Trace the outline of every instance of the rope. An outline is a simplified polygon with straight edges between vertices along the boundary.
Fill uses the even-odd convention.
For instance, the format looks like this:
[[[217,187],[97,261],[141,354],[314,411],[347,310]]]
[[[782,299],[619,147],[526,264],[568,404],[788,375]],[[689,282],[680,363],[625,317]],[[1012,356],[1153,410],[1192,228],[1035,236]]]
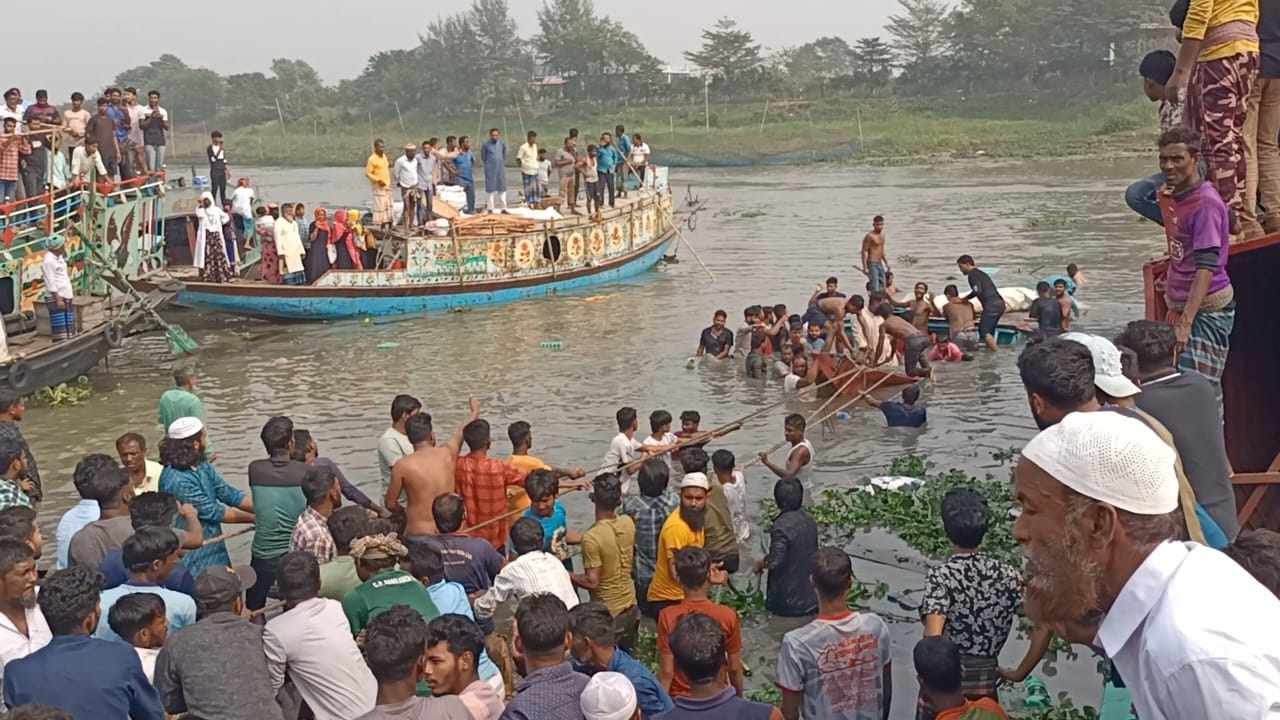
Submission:
[[[254,531],[255,527],[252,525],[236,530],[205,539],[202,544],[202,548],[212,545],[224,542],[229,539],[243,535]]]

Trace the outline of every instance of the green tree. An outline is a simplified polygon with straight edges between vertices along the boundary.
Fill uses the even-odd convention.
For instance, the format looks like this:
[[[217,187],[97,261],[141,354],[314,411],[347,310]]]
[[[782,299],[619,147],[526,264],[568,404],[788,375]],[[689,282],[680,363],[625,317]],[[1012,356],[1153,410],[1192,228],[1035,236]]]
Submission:
[[[878,36],[859,39],[856,43],[853,53],[858,65],[861,80],[873,90],[887,85],[892,77],[892,70],[894,59],[892,48]]]
[[[855,52],[842,37],[822,37],[793,49],[784,52],[783,67],[792,83],[808,93],[815,93],[820,97],[825,97],[834,81],[844,85],[850,84],[857,71],[858,63]]]
[[[569,83],[567,94],[574,98],[614,99],[634,95],[646,95],[654,90],[661,65],[646,49],[635,35],[607,16],[597,15],[591,0],[548,0],[538,11],[539,33],[534,39],[535,46],[546,71],[558,74]]]
[[[161,92],[165,106],[174,114],[176,122],[189,123],[212,119],[218,114],[225,88],[222,78],[211,70],[189,67],[175,55],[165,54],[151,63],[124,71],[115,78],[114,85],[118,87],[135,86],[142,94],[154,88]]]
[[[944,0],[899,0],[902,12],[889,17],[885,29],[894,40],[894,52],[898,64],[905,68],[925,66],[937,61],[946,51],[948,9]]]
[[[751,32],[738,29],[736,21],[724,16],[711,28],[705,29],[702,33],[703,42],[699,51],[685,51],[684,57],[702,69],[731,91],[746,88],[757,75],[762,62],[759,44],[755,43]]]
[[[491,99],[512,99],[523,95],[527,83],[533,74],[533,54],[524,51],[525,41],[520,38],[517,26],[510,14],[507,0],[474,0],[467,16],[477,52],[468,59],[475,65],[481,90]]]

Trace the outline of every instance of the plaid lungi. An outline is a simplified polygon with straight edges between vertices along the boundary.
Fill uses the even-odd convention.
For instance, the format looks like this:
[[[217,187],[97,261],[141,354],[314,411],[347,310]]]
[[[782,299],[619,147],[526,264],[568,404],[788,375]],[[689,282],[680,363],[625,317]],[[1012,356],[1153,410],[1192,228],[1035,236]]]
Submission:
[[[393,206],[391,193],[389,188],[373,188],[373,223],[377,225],[390,224],[393,218]]]
[[[968,699],[977,699],[983,697],[989,697],[998,701],[996,686],[1001,680],[997,658],[961,654],[961,693]],[[920,695],[917,704],[916,720],[934,720],[936,710]]]
[[[1217,386],[1220,385],[1229,353],[1230,339],[1234,324],[1236,306],[1234,301],[1222,309],[1209,311],[1202,308],[1198,313],[1192,325],[1189,341],[1178,361],[1179,369],[1196,372],[1206,377]]]
[[[75,334],[74,306],[71,299],[65,299],[65,308],[58,308],[51,297],[47,302],[49,314],[52,339],[57,340],[69,338]]]

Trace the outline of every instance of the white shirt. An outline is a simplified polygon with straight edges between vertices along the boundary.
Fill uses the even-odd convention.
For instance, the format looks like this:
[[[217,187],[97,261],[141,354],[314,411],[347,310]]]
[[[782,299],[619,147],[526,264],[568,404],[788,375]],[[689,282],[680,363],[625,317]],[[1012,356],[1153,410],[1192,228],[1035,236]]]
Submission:
[[[615,472],[618,466],[628,464],[639,457],[639,451],[642,446],[641,442],[627,436],[624,432],[619,432],[610,443],[610,447],[600,466],[606,466],[610,469],[604,472]],[[623,472],[622,479],[622,489],[624,495],[629,494],[630,484],[634,473],[628,472]]]
[[[250,187],[244,187],[238,186],[233,191],[231,196],[233,213],[245,217],[253,217],[253,204],[256,198],[256,192]]]
[[[302,245],[297,224],[294,220],[282,216],[276,219],[273,228],[273,235],[278,255],[285,264],[285,272],[290,273],[302,272],[304,268],[302,259],[305,253],[305,249]]]
[[[402,458],[412,453],[414,449],[406,435],[390,426],[379,438],[377,449],[381,481],[381,488],[383,492],[390,486],[391,475],[393,466]]]
[[[802,447],[806,448],[809,453],[809,461],[801,467],[797,474],[795,479],[800,481],[807,495],[811,489],[812,481],[812,470],[816,457],[813,447],[810,441],[806,439],[795,445],[788,451],[787,460],[789,464],[792,455],[794,454]]]
[[[784,391],[789,394],[795,393],[798,400],[807,401],[811,401],[815,399],[814,390],[815,386],[811,384],[801,388],[798,384],[803,378],[795,373],[789,373],[784,379]]]
[[[680,441],[673,433],[668,432],[660,439],[655,439],[650,435],[646,436],[641,443],[642,447],[653,447],[674,445]],[[672,454],[671,452],[658,457],[665,462],[668,468],[670,479],[676,477]]]
[[[372,710],[376,702],[377,684],[353,638],[349,623],[340,603],[332,599],[314,598],[305,601],[267,622],[263,632],[263,643],[268,665],[268,673],[273,689],[278,690],[284,685],[286,672],[318,720],[349,720]]]
[[[154,674],[156,662],[160,649],[158,648],[154,649],[135,647],[134,648],[140,660],[145,674],[149,681],[154,683]]]
[[[1124,585],[1100,627],[1097,638],[1128,686],[1138,716],[1146,720],[1185,718],[1228,718],[1244,720],[1280,717],[1280,601],[1225,554],[1194,543],[1166,542],[1157,547]]]
[[[560,598],[569,610],[579,604],[579,599],[561,559],[540,550],[524,554],[504,566],[495,578],[493,586],[473,604],[478,620],[490,617],[498,605],[508,600],[518,601],[531,595],[550,592]]]
[[[25,657],[46,646],[52,639],[51,631],[39,607],[33,607],[25,611],[28,634],[24,636],[6,615],[0,613],[0,685],[3,681],[3,666],[11,661]]]
[[[536,143],[532,144],[526,142],[519,147],[517,154],[517,158],[523,175],[537,175],[539,171],[538,151]]]
[[[195,213],[200,222],[199,229],[207,233],[214,233],[221,234],[223,226],[229,219],[226,213],[217,204],[211,204],[208,208],[202,207],[198,207]]]
[[[647,162],[647,158],[650,153],[650,149],[646,142],[632,147],[632,156],[631,160],[632,164],[638,167]]]
[[[73,292],[68,273],[65,257],[46,251],[41,263],[42,278],[47,295],[56,295],[65,299],[73,299]]]
[[[143,105],[134,105],[126,107],[126,113],[130,120],[130,128],[128,132],[128,139],[132,142],[138,145],[142,145],[144,141],[143,130],[141,126],[142,119],[150,115],[149,109]]]
[[[417,186],[418,182],[418,175],[416,158],[407,158],[402,155],[394,162],[393,175],[396,182],[403,188],[413,188]]]
[[[76,146],[72,152],[71,174],[73,178],[87,180],[91,172],[96,172],[98,178],[104,178],[108,175],[100,153],[95,151],[93,157],[89,158],[83,146]]]
[[[539,182],[544,183],[549,183],[551,170],[551,162],[548,160],[543,160],[539,162],[538,177]]]
[[[722,483],[722,487],[725,493],[738,543],[746,542],[750,536],[750,525],[747,510],[745,480],[743,473],[738,470],[733,470],[732,477],[736,480],[732,483]]]

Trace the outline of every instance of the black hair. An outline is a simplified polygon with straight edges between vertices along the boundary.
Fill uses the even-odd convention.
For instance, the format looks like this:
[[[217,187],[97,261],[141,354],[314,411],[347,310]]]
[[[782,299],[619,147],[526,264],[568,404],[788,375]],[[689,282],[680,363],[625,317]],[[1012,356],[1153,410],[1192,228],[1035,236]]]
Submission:
[[[572,632],[576,638],[581,637],[601,646],[612,647],[616,642],[612,615],[607,606],[601,602],[594,601],[579,604],[569,611]]]
[[[433,431],[433,424],[431,415],[427,413],[419,413],[409,417],[405,424],[406,434],[411,444],[416,445],[429,439]]]
[[[1190,0],[1176,0],[1170,8],[1169,15],[1169,19],[1173,27],[1181,31],[1184,25],[1189,9]]]
[[[312,466],[307,469],[300,482],[301,489],[308,505],[313,507],[325,499],[337,480],[336,476],[329,468]]]
[[[817,594],[823,599],[832,600],[845,596],[852,584],[853,578],[851,561],[847,553],[835,547],[826,546],[818,548],[813,558],[812,581]]]
[[[455,613],[447,613],[432,619],[427,626],[426,646],[431,647],[444,642],[452,656],[459,657],[466,653],[472,653],[472,667],[478,667],[479,659],[485,648],[485,634],[475,621],[463,615]]]
[[[1190,155],[1199,157],[1201,150],[1201,136],[1199,132],[1192,128],[1184,126],[1178,126],[1161,133],[1157,144],[1160,149],[1170,145],[1179,144],[1185,145]]]
[[[612,473],[602,473],[594,478],[592,486],[591,499],[596,507],[609,512],[615,511],[622,503],[622,489],[621,482],[617,475]]]
[[[433,584],[444,579],[444,569],[443,556],[437,548],[426,543],[414,542],[407,545],[409,571],[414,577],[426,582],[426,584]]]
[[[796,413],[788,414],[784,419],[784,427],[787,429],[796,429],[802,432],[806,429],[806,421],[803,415]]]
[[[442,534],[455,532],[461,527],[465,513],[465,505],[463,499],[460,495],[450,493],[436,497],[432,505],[432,515],[438,530]]]
[[[670,479],[670,471],[666,463],[662,459],[652,458],[643,462],[638,473],[638,483],[641,494],[648,497],[659,497],[667,490]]]
[[[1164,322],[1144,320],[1128,322],[1123,333],[1115,339],[1116,344],[1130,348],[1136,354],[1139,368],[1144,373],[1170,368],[1174,362],[1173,352],[1176,345],[1176,336],[1171,325]]]
[[[125,566],[130,572],[142,572],[147,570],[153,562],[162,561],[177,552],[179,545],[178,537],[174,531],[168,528],[156,527],[142,527],[122,543],[122,559]]]
[[[36,529],[36,511],[30,507],[22,506],[13,506],[0,511],[0,538],[9,538],[26,543],[32,538]]]
[[[215,138],[219,138],[223,137],[223,133],[219,130],[215,130],[211,132],[211,137]]]
[[[300,462],[305,462],[307,451],[313,439],[309,430],[303,429],[295,429],[293,433],[293,450],[291,454],[291,459]]]
[[[682,587],[689,589],[699,588],[707,584],[709,576],[711,560],[709,553],[703,548],[696,546],[687,546],[677,551],[675,557],[675,566],[677,578]]]
[[[134,592],[119,597],[113,605],[106,619],[111,630],[127,643],[132,643],[139,632],[167,612],[164,599],[157,594],[144,592]]]
[[[954,284],[947,284],[944,289],[944,295],[950,297],[955,297],[959,294],[957,286]]]
[[[774,500],[780,512],[787,512],[800,510],[803,500],[803,486],[798,479],[792,478],[790,479],[779,479],[775,484],[773,491]]]
[[[529,473],[525,482],[526,492],[530,500],[535,502],[558,495],[558,481],[550,470],[538,469]]]
[[[1021,379],[1028,392],[1037,394],[1061,410],[1072,411],[1095,397],[1094,377],[1095,371],[1092,356],[1088,348],[1077,342],[1056,337],[1026,347],[1019,356],[1017,363]]]
[[[913,384],[903,389],[902,396],[904,402],[909,405],[913,405],[919,400],[921,392],[919,384]]]
[[[393,424],[398,422],[404,417],[419,410],[423,405],[418,399],[406,394],[400,394],[395,397],[391,405],[390,413]]]
[[[195,446],[199,437],[199,433],[189,438],[179,439],[163,438],[159,446],[159,454],[160,462],[166,466],[185,470],[195,468],[202,460],[202,451]]]
[[[22,444],[18,440],[16,436],[5,435],[0,437],[0,473],[4,473],[8,471],[14,462],[25,457],[25,450]]]
[[[629,407],[622,407],[616,413],[616,419],[618,428],[620,432],[626,431],[636,422],[637,412],[635,408]]]
[[[529,442],[531,434],[531,427],[529,423],[525,421],[516,421],[509,425],[507,431],[508,437],[513,447],[518,447]]]
[[[427,624],[420,612],[405,605],[396,605],[372,618],[366,629],[365,650],[365,660],[375,678],[381,682],[390,682],[404,679],[410,676],[425,650],[427,641]]]
[[[118,466],[116,459],[101,453],[95,453],[84,456],[76,465],[73,472],[73,483],[81,497],[85,499],[96,499],[87,493],[92,484],[92,478],[99,473]]]
[[[947,492],[942,501],[941,512],[944,529],[950,541],[959,549],[970,550],[978,548],[985,536],[989,522],[989,507],[987,501],[980,493],[968,488],[958,488]]]
[[[345,554],[349,551],[350,545],[354,540],[368,534],[369,519],[367,511],[361,507],[353,505],[337,509],[327,519],[326,524],[338,552]]]
[[[669,641],[676,668],[687,677],[691,685],[702,685],[713,681],[718,678],[727,659],[725,634],[719,623],[709,616],[695,611],[684,616],[678,621]]]
[[[161,97],[161,93],[155,89],[147,91],[147,97],[149,98],[153,96],[157,97],[157,98]]]
[[[1241,530],[1236,538],[1223,552],[1233,559],[1260,583],[1280,599],[1280,533],[1267,529]]]
[[[490,427],[488,422],[483,419],[477,419],[470,422],[464,427],[463,434],[464,439],[469,449],[473,452],[487,448],[490,442]]]
[[[540,522],[531,517],[523,516],[513,523],[510,533],[513,550],[519,555],[542,549],[545,541],[543,528]]]
[[[730,451],[726,449],[721,449],[715,451],[711,456],[712,465],[715,470],[721,472],[729,472],[734,469],[736,460],[734,454]]]
[[[68,635],[80,629],[83,623],[99,606],[99,597],[104,577],[98,570],[85,566],[75,566],[56,571],[47,576],[42,584],[37,603],[54,636]]]
[[[116,449],[118,449],[130,443],[134,443],[138,445],[141,450],[145,451],[147,448],[147,443],[145,437],[136,432],[127,432],[119,437],[115,442]]]
[[[95,473],[89,476],[83,486],[77,487],[83,497],[102,503],[110,504],[118,498],[121,490],[131,482],[128,473],[118,466],[114,466]]]
[[[651,413],[649,420],[651,432],[657,432],[661,427],[670,425],[673,421],[671,413],[665,410],[657,410]]]
[[[1039,281],[1036,285],[1036,291],[1039,293],[1048,292],[1051,288],[1050,284],[1045,281]]]
[[[855,293],[846,300],[846,305],[860,310],[866,306],[866,302],[863,296]]]
[[[300,601],[319,596],[321,584],[318,559],[309,551],[297,550],[284,555],[279,562],[276,580],[282,596],[288,601]]]
[[[700,447],[692,446],[682,449],[680,456],[681,465],[686,473],[692,473],[694,472],[705,473],[707,468],[709,458],[706,452]]]
[[[972,265],[976,265],[972,256],[967,254],[960,256],[957,260],[957,264]]]
[[[916,645],[913,651],[913,662],[922,686],[933,692],[945,694],[952,694],[960,691],[962,674],[960,651],[954,643],[940,635],[921,639]]]
[[[81,92],[77,91],[71,94],[71,100],[79,100],[83,102],[85,96]]]
[[[565,641],[569,628],[569,613],[563,601],[556,595],[549,593],[538,593],[526,597],[521,600],[516,611],[517,632],[525,654],[534,657],[541,657],[563,655]],[[521,519],[535,522],[528,518]]]
[[[260,437],[266,451],[270,454],[274,454],[279,451],[287,450],[293,438],[293,424],[290,418],[283,416],[274,416],[265,423],[260,434]]]
[[[10,537],[0,537],[0,575],[7,574],[19,563],[33,559],[33,550],[24,540]]]

